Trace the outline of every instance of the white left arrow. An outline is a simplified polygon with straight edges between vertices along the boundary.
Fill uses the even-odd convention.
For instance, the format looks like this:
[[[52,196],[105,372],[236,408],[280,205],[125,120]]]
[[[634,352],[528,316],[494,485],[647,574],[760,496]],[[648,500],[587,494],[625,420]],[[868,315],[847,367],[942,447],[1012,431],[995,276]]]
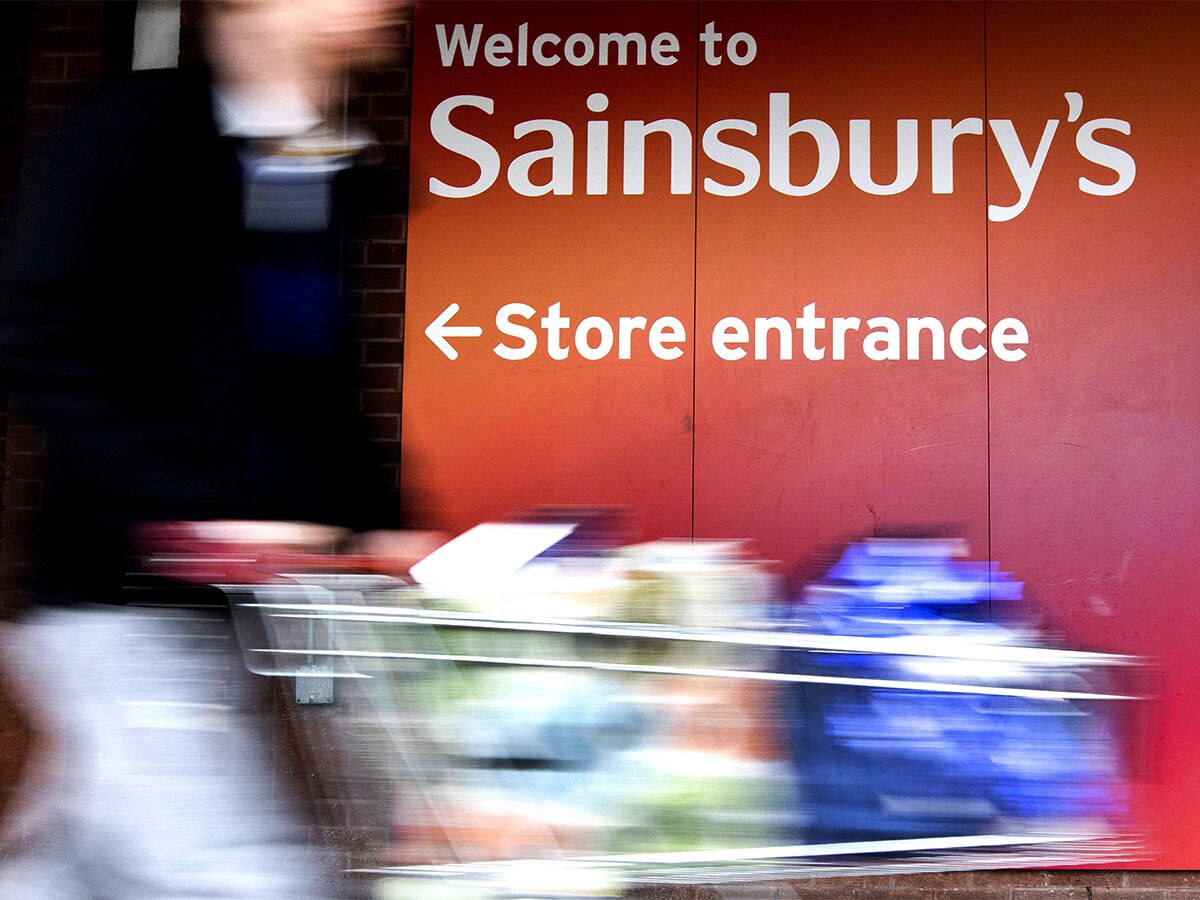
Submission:
[[[425,334],[446,357],[453,360],[458,358],[458,351],[447,341],[448,337],[477,337],[483,335],[483,329],[478,326],[452,326],[448,324],[451,318],[458,313],[460,306],[456,303],[451,303],[425,330]]]

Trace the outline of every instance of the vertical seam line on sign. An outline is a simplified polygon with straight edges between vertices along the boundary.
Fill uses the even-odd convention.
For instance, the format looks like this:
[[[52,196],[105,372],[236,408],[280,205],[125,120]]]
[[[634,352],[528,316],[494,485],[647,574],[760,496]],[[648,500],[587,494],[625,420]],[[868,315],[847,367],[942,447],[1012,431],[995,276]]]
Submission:
[[[700,184],[699,175],[699,150],[698,143],[693,136],[693,170],[693,318],[690,440],[691,461],[690,470],[690,536],[693,542],[696,538],[696,496],[697,364],[699,351],[698,328],[698,205]],[[695,62],[695,98],[693,135],[699,132],[700,80],[700,63],[699,28],[701,16],[701,0],[697,0],[694,26],[696,39],[694,44]]]
[[[987,326],[985,341],[990,344],[991,327],[990,300],[990,225],[989,212],[990,184],[988,162],[988,96],[988,1],[983,0],[983,90],[984,118],[983,122],[984,154],[984,201],[985,315]],[[986,471],[985,476],[986,490],[985,501],[987,558],[990,562],[994,559],[992,548],[991,458],[992,454],[991,409],[991,355],[990,350],[985,355],[985,421]],[[988,583],[988,618],[992,619],[992,574],[989,566]]]

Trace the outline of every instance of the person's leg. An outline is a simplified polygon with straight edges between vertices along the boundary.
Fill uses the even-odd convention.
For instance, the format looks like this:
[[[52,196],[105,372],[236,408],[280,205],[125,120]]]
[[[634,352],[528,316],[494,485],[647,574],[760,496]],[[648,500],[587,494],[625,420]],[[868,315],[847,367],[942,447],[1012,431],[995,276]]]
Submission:
[[[5,626],[1,651],[7,680],[19,690],[19,699],[34,723],[34,739],[23,767],[22,780],[8,806],[0,835],[0,900],[25,900],[31,896],[51,900],[94,900],[78,842],[84,837],[85,823],[79,818],[80,800],[96,787],[90,766],[85,763],[96,754],[90,745],[92,728],[84,725],[73,684],[76,670],[90,667],[84,647],[76,645],[75,617],[54,609],[31,613],[25,623]]]
[[[96,844],[89,849],[103,896],[128,900],[235,898],[239,900],[300,900],[330,897],[323,866],[274,771],[260,702],[242,662],[227,618],[179,611],[128,610],[121,617],[122,627],[104,679],[113,691],[104,704],[120,714],[111,730],[111,752],[120,766],[106,766],[102,790],[96,793],[89,832]]]
[[[35,896],[39,900],[95,900],[87,885],[87,874],[80,868],[78,859],[68,852],[63,852],[62,843],[70,838],[56,831],[49,834],[42,833],[31,837],[27,844],[7,846],[0,861],[0,899],[5,900],[26,900]]]
[[[285,791],[278,789],[267,739],[248,673],[241,664],[228,619],[218,615],[182,611],[93,607],[41,613],[18,630],[26,681],[37,686],[38,713],[46,718],[56,748],[53,787],[36,792],[39,815],[26,819],[27,840],[7,867],[0,863],[0,898],[50,900],[314,900],[331,896],[324,870]]]

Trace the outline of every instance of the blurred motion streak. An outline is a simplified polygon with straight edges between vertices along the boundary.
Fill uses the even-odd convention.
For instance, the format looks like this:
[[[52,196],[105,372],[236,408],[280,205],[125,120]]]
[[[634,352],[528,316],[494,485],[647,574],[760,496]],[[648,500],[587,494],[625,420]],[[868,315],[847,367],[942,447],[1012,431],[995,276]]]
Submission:
[[[23,620],[11,629],[3,663],[39,732],[31,774],[5,827],[0,898],[49,900],[236,897],[274,900],[331,897],[327,862],[277,773],[262,688],[241,665],[224,596],[213,582],[268,580],[278,564],[304,554],[351,553],[396,568],[407,551],[398,501],[370,447],[355,391],[353,320],[342,286],[343,227],[360,213],[367,167],[377,154],[373,140],[346,121],[348,72],[384,59],[397,42],[390,31],[402,4],[380,0],[228,0],[202,5],[206,65],[131,72],[102,84],[33,158],[21,190],[19,233],[0,304],[0,378],[7,397],[45,436],[46,477],[37,572]]]
[[[772,567],[742,541],[661,541],[630,545],[618,510],[550,509],[472,528],[415,565],[407,582],[301,569],[269,586],[228,586],[249,666],[265,674],[343,678],[343,725],[375,734],[375,771],[395,788],[395,865],[377,869],[402,897],[412,879],[554,896],[598,896],[638,882],[749,880],[798,874],[1096,863],[1135,858],[1143,850],[1128,818],[1126,709],[1145,706],[1138,658],[1066,648],[1041,626],[1022,586],[994,564],[968,561],[963,541],[925,538],[875,539],[853,543],[792,603]]]

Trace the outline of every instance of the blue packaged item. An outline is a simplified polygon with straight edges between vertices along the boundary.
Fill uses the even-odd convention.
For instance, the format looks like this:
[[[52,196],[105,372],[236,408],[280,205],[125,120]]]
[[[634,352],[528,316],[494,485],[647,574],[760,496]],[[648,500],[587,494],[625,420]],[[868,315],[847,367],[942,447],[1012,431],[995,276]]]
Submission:
[[[852,543],[822,578],[808,587],[784,627],[807,634],[847,639],[824,651],[783,651],[782,671],[813,677],[814,681],[791,684],[784,690],[785,729],[792,763],[800,782],[803,840],[814,843],[1022,833],[1083,822],[1115,812],[1119,771],[1112,732],[1104,711],[1095,701],[1058,699],[1045,693],[1068,684],[1076,693],[1088,691],[1087,674],[1060,665],[1050,670],[1023,659],[1019,648],[1038,645],[1038,634],[1028,626],[999,623],[998,604],[1021,601],[1021,585],[993,564],[964,561],[961,541],[894,539]]]

